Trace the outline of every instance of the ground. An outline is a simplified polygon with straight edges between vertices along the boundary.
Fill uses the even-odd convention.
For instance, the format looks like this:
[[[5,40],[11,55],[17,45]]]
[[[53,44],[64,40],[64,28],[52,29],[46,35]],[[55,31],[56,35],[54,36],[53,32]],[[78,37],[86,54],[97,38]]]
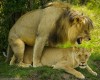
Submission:
[[[6,63],[2,62],[0,62],[0,80],[4,80],[2,79],[6,80],[10,79],[14,80],[18,79],[16,80],[21,80],[21,79],[25,80],[29,79],[30,80],[81,80],[79,79],[78,79],[74,76],[70,74],[65,72],[66,71],[54,69],[50,68],[52,67],[43,66],[45,67],[32,68],[34,67],[28,68],[20,68],[16,66],[10,66]],[[96,71],[98,74],[98,76],[94,76],[90,74],[87,70],[83,69],[77,68],[77,70],[84,74],[86,78],[84,79],[87,80],[99,80],[100,78],[100,60],[96,61],[92,61],[94,62],[89,61],[90,65],[94,71]]]

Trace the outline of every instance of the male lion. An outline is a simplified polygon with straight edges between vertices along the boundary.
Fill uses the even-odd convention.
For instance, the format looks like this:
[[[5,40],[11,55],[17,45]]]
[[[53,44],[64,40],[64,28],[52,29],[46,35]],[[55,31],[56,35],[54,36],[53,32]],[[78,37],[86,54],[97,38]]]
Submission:
[[[42,58],[41,56],[41,61],[42,65],[52,66],[54,69],[63,69],[67,72],[71,74],[72,74],[78,78],[84,79],[85,78],[83,74],[73,68],[79,67],[82,68],[86,68],[91,74],[96,75],[98,74],[92,70],[88,65],[87,62],[91,54],[90,55],[90,50],[88,50],[84,48],[76,48],[78,47],[70,48],[57,48],[45,47],[43,51]],[[25,50],[24,57],[24,58],[23,62],[27,64],[32,64],[33,60],[32,60],[33,58],[32,57],[33,53],[32,55],[33,50],[32,47],[28,47],[28,45]],[[11,58],[11,63],[12,63],[14,64],[16,60],[17,59],[13,56],[12,60]]]
[[[14,25],[11,29],[9,33],[8,42],[9,42],[8,51],[8,56],[7,61],[9,61],[9,56],[11,56],[11,52],[14,52],[14,55],[18,58],[18,62],[20,66],[23,64],[26,66],[27,65],[23,63],[23,58],[25,49],[25,45],[34,46],[34,47],[33,54],[34,52],[33,59],[33,65],[34,67],[39,66],[41,66],[40,60],[42,53],[44,47],[47,42],[48,44],[48,46],[56,46],[56,44],[63,43],[65,43],[67,41],[72,42],[70,43],[75,44],[76,41],[78,41],[78,43],[81,43],[83,39],[90,40],[90,31],[93,27],[92,22],[89,18],[83,15],[76,11],[71,10],[68,5],[64,5],[67,3],[63,3],[57,2],[55,3],[51,3],[53,4],[43,9],[38,9],[34,11],[31,11],[22,16],[19,19]]]

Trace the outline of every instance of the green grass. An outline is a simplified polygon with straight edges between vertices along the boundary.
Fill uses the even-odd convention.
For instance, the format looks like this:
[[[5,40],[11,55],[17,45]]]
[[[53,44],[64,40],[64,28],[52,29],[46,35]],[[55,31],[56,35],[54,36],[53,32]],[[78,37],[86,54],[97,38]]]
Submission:
[[[6,63],[4,63],[4,59],[2,59],[1,55],[0,58],[0,78],[25,78],[23,79],[29,78],[35,80],[68,80],[67,78],[69,77],[69,80],[74,80],[78,80],[78,79],[71,75],[70,75],[62,70],[55,70],[50,67],[33,68],[21,68],[14,66],[10,66]],[[91,10],[84,6],[75,6],[71,7],[82,12],[89,16],[92,20],[94,24],[94,30],[91,31],[91,36],[92,40],[87,42],[85,42],[82,44],[80,45],[87,48],[92,48],[93,50],[92,54],[89,61],[88,62],[92,69],[93,68],[98,74],[98,76],[97,77],[93,76],[85,70],[80,69],[78,68],[79,71],[83,73],[86,77],[86,79],[84,80],[99,80],[100,78],[100,9],[95,9],[97,8],[91,9]],[[68,45],[64,44],[66,45],[62,45],[61,47],[66,47],[70,46],[70,44]]]
[[[52,69],[52,67],[47,67],[47,66],[35,68],[32,67],[28,68],[20,68],[16,66],[10,66],[7,64],[2,62],[1,64],[0,62],[0,76],[1,80],[3,78],[22,78],[24,80],[28,80],[26,79],[33,80],[31,79],[36,80],[78,80],[78,79],[74,77],[75,76],[69,74],[62,70]],[[83,69],[77,68],[78,71],[82,72],[85,76],[87,80],[99,80],[99,76],[100,78],[99,74],[97,77],[90,74],[87,70]],[[98,73],[100,74],[100,69],[98,68],[97,67],[91,60],[89,60],[89,64],[92,68],[94,70]]]

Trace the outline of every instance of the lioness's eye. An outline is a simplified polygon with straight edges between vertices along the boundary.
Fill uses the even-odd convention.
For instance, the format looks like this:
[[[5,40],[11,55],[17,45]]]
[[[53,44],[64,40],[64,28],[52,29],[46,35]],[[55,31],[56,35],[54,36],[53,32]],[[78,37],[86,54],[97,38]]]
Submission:
[[[88,56],[89,55],[85,55],[86,59]]]

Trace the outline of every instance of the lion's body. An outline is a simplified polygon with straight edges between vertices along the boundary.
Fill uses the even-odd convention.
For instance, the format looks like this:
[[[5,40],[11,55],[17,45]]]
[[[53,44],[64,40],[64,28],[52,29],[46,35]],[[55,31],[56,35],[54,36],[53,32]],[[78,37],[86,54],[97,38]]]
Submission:
[[[82,15],[76,11],[70,10],[68,6],[67,5],[63,6],[65,4],[61,3],[62,4],[56,3],[52,4],[54,5],[45,8],[43,9],[38,9],[34,11],[31,11],[22,16],[14,25],[11,29],[9,33],[8,41],[9,43],[8,51],[10,51],[10,48],[14,53],[14,55],[18,58],[18,62],[20,66],[23,64],[23,58],[25,49],[25,45],[34,46],[34,51],[33,49],[34,56],[33,58],[34,66],[41,66],[40,60],[42,53],[44,47],[47,42],[49,46],[56,46],[56,44],[63,43],[67,42],[68,41],[72,43],[73,44],[75,44],[76,40],[81,38],[81,40],[85,38],[89,39],[90,37],[90,33],[89,35],[90,29],[91,28],[93,28],[92,21],[87,17],[83,15]],[[10,54],[10,52],[8,52],[8,57]]]
[[[44,65],[52,67],[55,69],[63,69],[67,72],[76,76],[77,77],[82,79],[85,78],[82,73],[79,72],[74,69],[74,68],[78,67],[82,68],[86,68],[91,74],[96,75],[98,74],[92,70],[88,65],[87,62],[90,56],[90,54],[89,50],[82,48],[57,48],[45,47],[41,58],[41,62],[44,67]],[[33,60],[32,56],[33,54],[32,55],[33,50],[32,47],[27,46],[25,50],[24,57],[24,58],[23,62],[27,64],[32,64]],[[15,63],[15,62],[16,61],[12,62]]]
[[[56,7],[53,11],[53,9],[52,7],[50,12],[50,10],[49,8],[49,12],[45,10],[45,12],[42,11],[44,10],[38,10],[29,12],[21,17],[12,28],[10,31],[9,35],[9,39],[14,39],[13,37],[15,36],[15,40],[18,39],[20,39],[28,45],[33,46],[35,43],[36,35],[38,35],[38,33],[37,33],[40,23],[39,25],[41,18],[42,17],[44,16],[45,22],[45,23],[41,23],[41,25],[46,25],[50,24],[46,22],[52,21],[55,14],[55,19],[54,17],[55,21],[57,16],[57,20],[58,18],[60,13],[58,13],[62,11],[56,11]],[[54,27],[55,22],[54,22],[50,25],[48,25],[53,27],[51,27],[49,28],[54,28],[53,25]],[[48,27],[44,26],[46,27],[43,26],[41,27],[45,27],[44,28],[46,31]],[[49,15],[51,18],[50,19],[46,19]],[[54,15],[53,13],[51,12],[54,12],[55,11]],[[49,14],[47,15],[44,14]],[[44,34],[43,31],[42,33]]]

